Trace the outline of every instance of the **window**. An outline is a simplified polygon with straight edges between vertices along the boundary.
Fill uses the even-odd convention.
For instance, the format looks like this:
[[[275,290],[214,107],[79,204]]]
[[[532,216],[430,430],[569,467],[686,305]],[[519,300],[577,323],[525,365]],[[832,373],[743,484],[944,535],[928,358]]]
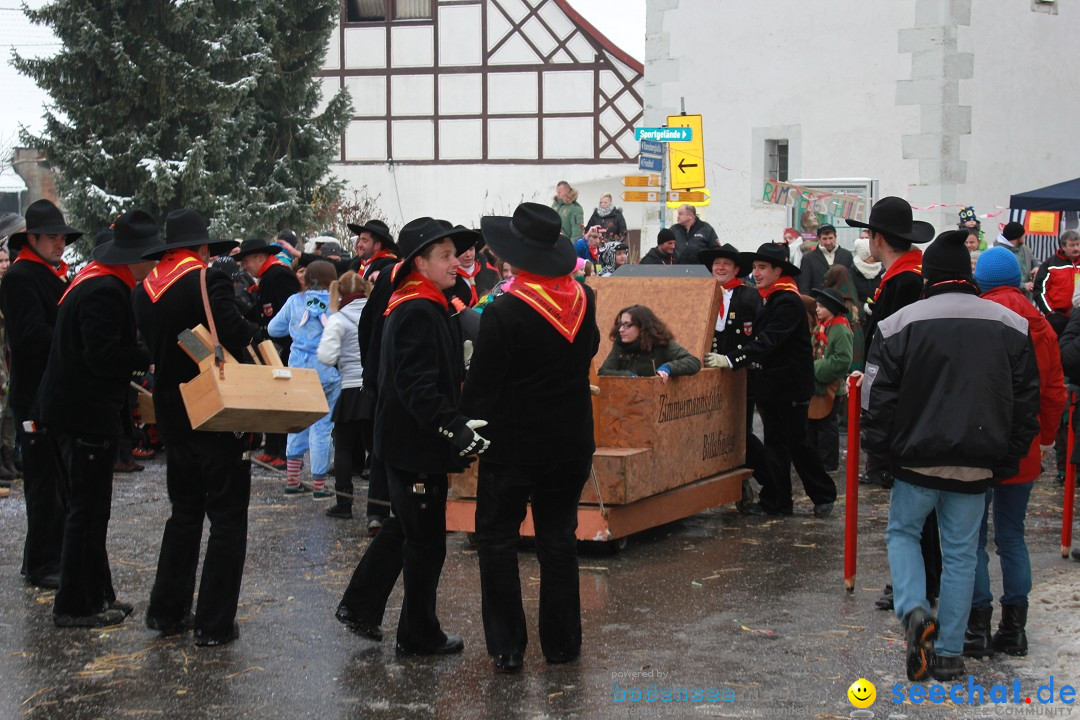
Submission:
[[[393,20],[432,19],[432,0],[347,0],[347,22],[383,22],[388,18],[388,9]]]
[[[428,19],[432,18],[432,0],[395,0],[394,19]]]
[[[385,12],[385,4],[384,0],[348,0],[347,7],[347,16],[348,22],[361,22],[384,21],[386,17]]]
[[[788,181],[788,139],[770,139],[765,141],[765,150],[766,154],[765,163],[767,179],[784,182]]]

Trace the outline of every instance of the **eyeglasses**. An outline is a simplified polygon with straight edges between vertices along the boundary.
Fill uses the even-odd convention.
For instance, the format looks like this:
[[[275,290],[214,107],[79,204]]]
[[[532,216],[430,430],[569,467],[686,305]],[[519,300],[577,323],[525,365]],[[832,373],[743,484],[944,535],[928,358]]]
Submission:
[[[632,327],[636,326],[635,325],[635,323],[631,322],[622,322],[618,324],[618,328],[620,329],[624,329]]]

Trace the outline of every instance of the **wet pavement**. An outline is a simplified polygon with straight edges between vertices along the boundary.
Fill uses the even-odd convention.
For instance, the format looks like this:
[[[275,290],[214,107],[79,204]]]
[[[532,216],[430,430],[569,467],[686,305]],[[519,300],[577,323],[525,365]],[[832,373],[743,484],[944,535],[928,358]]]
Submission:
[[[887,577],[884,538],[888,491],[861,487],[859,574],[854,594],[843,591],[843,499],[831,519],[814,519],[808,499],[798,497],[795,517],[762,519],[741,516],[730,505],[634,536],[623,551],[613,556],[589,549],[581,559],[584,648],[579,662],[548,667],[539,650],[536,631],[538,568],[534,553],[522,552],[521,568],[531,642],[521,676],[494,675],[485,650],[480,612],[477,557],[462,534],[450,534],[438,608],[445,630],[463,635],[467,648],[461,656],[436,659],[396,659],[392,635],[400,605],[400,584],[390,599],[382,644],[356,637],[334,619],[334,609],[367,542],[363,521],[325,518],[326,501],[282,495],[280,476],[258,469],[253,482],[247,569],[240,601],[241,640],[221,649],[195,648],[189,635],[163,639],[145,628],[143,614],[153,578],[162,527],[167,515],[163,458],[140,473],[116,476],[109,549],[119,598],[136,603],[136,615],[120,626],[97,631],[54,628],[50,620],[52,594],[26,586],[18,572],[24,521],[21,485],[0,502],[0,540],[8,550],[0,562],[0,718],[460,718],[783,717],[852,718],[846,688],[860,676],[877,685],[878,700],[865,717],[970,718],[1071,710],[1072,706],[893,704],[891,688],[898,683],[907,691],[899,622],[873,605]],[[1061,486],[1044,476],[1033,492],[1028,531],[1036,584],[1050,578],[1059,565]],[[986,687],[1021,679],[1025,698],[1047,679],[1024,658],[967,661],[976,682]],[[689,701],[649,700],[653,686],[688,689]],[[1080,670],[1055,682],[1080,685]],[[644,693],[642,701],[618,700],[620,690],[633,699],[635,688]],[[1055,638],[1033,635],[1031,643],[1054,643]]]

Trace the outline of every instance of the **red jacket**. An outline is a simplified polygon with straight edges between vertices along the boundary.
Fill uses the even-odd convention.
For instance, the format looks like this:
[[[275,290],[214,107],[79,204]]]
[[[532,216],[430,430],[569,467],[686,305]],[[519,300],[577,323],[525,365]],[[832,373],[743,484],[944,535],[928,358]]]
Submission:
[[[1034,299],[1040,311],[1044,314],[1059,312],[1067,316],[1071,313],[1073,292],[1080,272],[1080,261],[1074,262],[1065,255],[1063,250],[1059,249],[1054,256],[1047,259],[1038,270],[1034,283]]]
[[[1041,474],[1041,457],[1040,446],[1053,445],[1066,403],[1066,392],[1057,335],[1046,319],[1023,295],[1018,288],[1002,286],[983,294],[982,298],[996,302],[1024,317],[1028,322],[1040,376],[1040,400],[1039,415],[1040,431],[1033,441],[1028,453],[1021,461],[1019,475],[1001,482],[1003,484],[1015,484],[1034,481]]]

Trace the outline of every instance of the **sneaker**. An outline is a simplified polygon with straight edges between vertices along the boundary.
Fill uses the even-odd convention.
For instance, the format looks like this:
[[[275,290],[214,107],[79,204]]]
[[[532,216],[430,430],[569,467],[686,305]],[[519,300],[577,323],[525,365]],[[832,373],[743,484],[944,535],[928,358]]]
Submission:
[[[271,464],[275,458],[275,457],[266,453],[264,453],[259,455],[254,459],[258,462],[266,464]]]
[[[157,450],[150,448],[134,448],[132,451],[133,458],[140,460],[148,460],[153,458],[157,455]]]
[[[312,494],[314,499],[325,499],[333,497],[336,494],[332,491],[327,489],[315,489]]]
[[[287,461],[283,458],[273,457],[264,464],[266,464],[277,470],[284,471],[287,469]]]
[[[306,493],[310,491],[308,488],[301,484],[302,485],[294,486],[287,485],[283,488],[286,495],[296,495]]]
[[[909,613],[906,619],[906,642],[907,646],[906,657],[907,678],[912,681],[921,681],[930,675],[934,668],[936,657],[934,653],[934,641],[938,635],[939,628],[937,620],[925,610],[921,608],[916,608]]]

